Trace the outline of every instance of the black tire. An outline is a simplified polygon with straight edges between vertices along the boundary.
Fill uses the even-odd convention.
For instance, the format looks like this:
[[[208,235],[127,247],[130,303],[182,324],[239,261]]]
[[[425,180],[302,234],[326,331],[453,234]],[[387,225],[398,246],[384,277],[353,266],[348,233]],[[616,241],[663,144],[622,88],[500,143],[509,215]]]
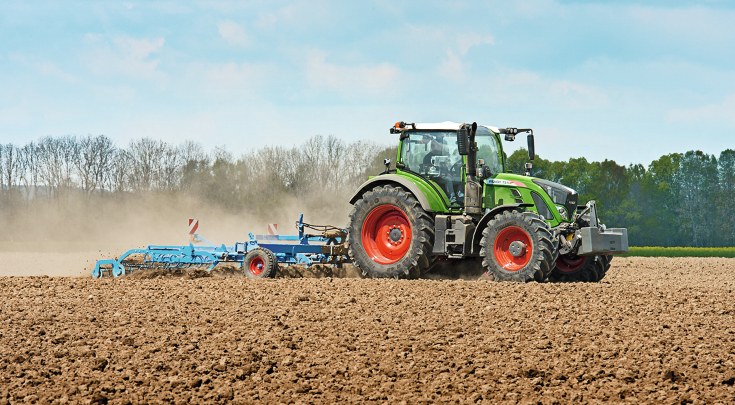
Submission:
[[[549,273],[554,253],[553,236],[547,223],[536,214],[528,211],[507,210],[500,213],[490,220],[482,233],[480,256],[482,260],[482,265],[488,278],[497,281],[527,282],[531,281],[544,282]],[[525,246],[517,268],[514,268],[507,263],[500,263],[509,257],[504,246],[515,239],[515,235],[525,235],[521,238],[528,242]],[[499,256],[495,254],[496,243],[503,253]],[[507,270],[504,266],[512,267],[512,270]]]
[[[243,261],[242,268],[243,274],[245,277],[258,279],[269,278],[275,278],[278,266],[277,258],[273,252],[264,248],[256,248],[247,253]]]
[[[545,259],[541,267],[543,273],[537,273],[535,279],[538,282],[545,282],[551,273],[559,253],[559,241],[556,233],[551,231],[547,223],[537,214],[531,211],[522,211],[521,213],[528,219],[530,219],[537,227],[537,232],[551,241],[551,248],[550,252],[546,246],[542,246],[542,250],[545,256]]]
[[[583,256],[579,256],[572,254],[560,255],[555,262],[555,266],[549,278],[549,281],[556,282],[597,282],[604,278],[607,270],[610,266],[612,255]],[[580,226],[585,227],[589,226],[589,222],[585,217],[577,221]]]
[[[375,278],[416,278],[426,273],[435,264],[436,258],[431,254],[434,240],[434,219],[422,209],[419,203],[411,193],[401,188],[388,185],[382,185],[366,192],[355,202],[352,210],[349,215],[349,222],[346,228],[348,233],[347,242],[350,256],[363,275]],[[371,223],[366,225],[366,221],[374,221],[374,216],[383,210],[401,216],[410,226],[410,242],[405,245],[398,245],[397,250],[401,251],[405,250],[399,258],[371,256],[367,251],[371,245],[370,240],[363,241],[364,233],[369,240],[371,234],[375,233],[377,238],[377,231],[370,228]],[[408,230],[404,227],[400,231],[400,240],[395,243],[402,243],[406,236],[403,232]]]
[[[556,266],[549,277],[549,281],[554,282],[598,282],[604,274],[604,267],[601,261],[597,260],[598,256],[577,256],[573,254],[560,255],[556,262]],[[581,261],[578,268],[571,270],[566,270],[569,263],[575,263]]]

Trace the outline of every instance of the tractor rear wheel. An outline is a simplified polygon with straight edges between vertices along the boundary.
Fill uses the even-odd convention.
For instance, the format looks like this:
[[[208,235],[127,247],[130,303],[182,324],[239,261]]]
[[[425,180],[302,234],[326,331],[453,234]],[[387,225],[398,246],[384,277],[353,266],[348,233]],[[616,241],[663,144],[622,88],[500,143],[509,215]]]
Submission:
[[[243,274],[249,278],[275,278],[276,272],[278,267],[276,255],[270,250],[263,248],[255,248],[246,254],[242,266]]]
[[[480,254],[487,278],[496,281],[507,281],[524,282],[533,281],[544,282],[549,273],[554,254],[553,236],[547,223],[534,213],[511,210],[502,212],[489,221],[482,234]]]
[[[349,247],[349,255],[365,277],[381,278],[416,277],[428,271],[435,262],[432,252],[434,237],[434,222],[431,216],[424,211],[414,196],[404,189],[388,185],[376,187],[365,193],[354,203],[354,207],[349,216],[347,243]]]

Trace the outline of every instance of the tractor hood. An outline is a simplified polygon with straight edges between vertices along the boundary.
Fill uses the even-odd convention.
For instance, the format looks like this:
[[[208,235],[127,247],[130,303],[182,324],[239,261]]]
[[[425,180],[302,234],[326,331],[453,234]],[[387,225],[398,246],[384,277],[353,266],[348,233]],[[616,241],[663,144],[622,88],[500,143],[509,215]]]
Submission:
[[[562,205],[566,210],[568,215],[567,218],[572,219],[577,209],[578,195],[575,190],[560,184],[546,180],[536,178],[532,178],[532,182],[544,190],[555,205]]]
[[[563,206],[566,211],[566,219],[572,219],[577,209],[578,195],[576,191],[568,187],[561,184],[538,178],[531,177],[513,174],[507,174],[503,173],[491,178],[485,179],[484,182],[489,185],[527,188],[535,192],[538,197],[534,196],[534,202],[537,206],[538,212],[548,219],[547,212],[542,212],[548,210],[548,215],[551,215],[550,210],[554,209],[559,210],[558,206]],[[541,199],[542,194],[545,198]]]

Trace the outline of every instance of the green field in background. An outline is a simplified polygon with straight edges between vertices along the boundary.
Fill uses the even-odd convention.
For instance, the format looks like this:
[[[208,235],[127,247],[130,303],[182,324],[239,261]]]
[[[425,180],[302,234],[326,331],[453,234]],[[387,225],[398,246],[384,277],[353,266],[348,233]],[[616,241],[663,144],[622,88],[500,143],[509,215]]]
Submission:
[[[735,247],[700,248],[688,247],[629,247],[629,253],[625,255],[619,255],[623,257],[631,257],[635,256],[640,257],[716,257],[735,258]]]

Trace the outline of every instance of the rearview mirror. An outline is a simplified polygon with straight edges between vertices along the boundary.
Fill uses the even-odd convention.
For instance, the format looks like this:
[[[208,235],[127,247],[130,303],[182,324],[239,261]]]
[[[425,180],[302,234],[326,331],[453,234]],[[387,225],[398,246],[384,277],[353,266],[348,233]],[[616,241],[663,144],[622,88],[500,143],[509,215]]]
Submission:
[[[528,142],[528,152],[529,160],[534,160],[535,156],[535,151],[534,138],[533,134],[529,134],[527,138]]]

